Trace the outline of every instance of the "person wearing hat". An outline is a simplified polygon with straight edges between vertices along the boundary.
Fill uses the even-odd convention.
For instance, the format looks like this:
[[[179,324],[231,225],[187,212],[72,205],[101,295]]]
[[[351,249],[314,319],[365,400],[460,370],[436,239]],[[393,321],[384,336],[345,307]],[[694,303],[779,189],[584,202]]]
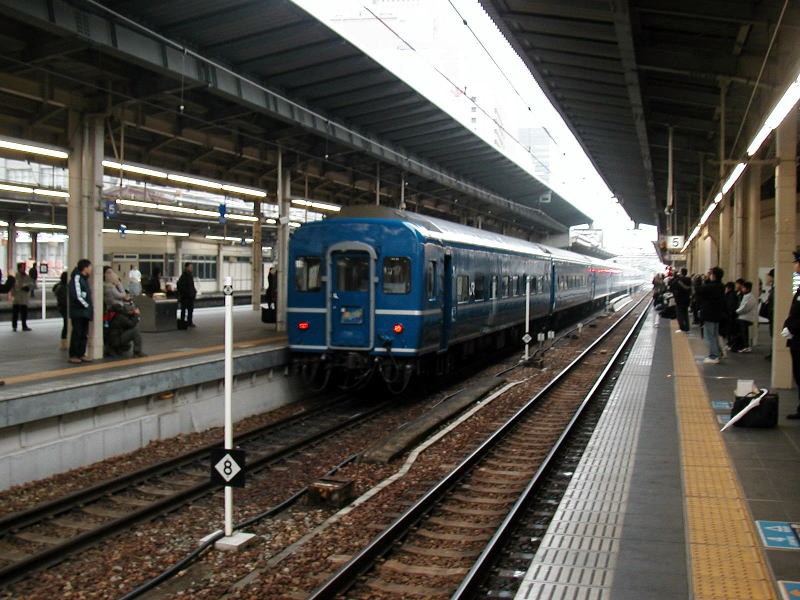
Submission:
[[[784,323],[783,328],[779,334],[787,340],[787,346],[789,347],[792,360],[792,370],[794,379],[798,387],[798,392],[800,395],[800,286],[798,286],[792,300],[788,316]],[[795,273],[800,274],[800,250],[795,250],[793,254]],[[796,412],[787,416],[790,419],[800,419],[800,402]]]
[[[766,277],[767,290],[765,294],[765,298],[760,309],[759,315],[767,319],[770,338],[773,338],[774,312],[774,269],[770,269]],[[771,350],[765,358],[771,361]]]

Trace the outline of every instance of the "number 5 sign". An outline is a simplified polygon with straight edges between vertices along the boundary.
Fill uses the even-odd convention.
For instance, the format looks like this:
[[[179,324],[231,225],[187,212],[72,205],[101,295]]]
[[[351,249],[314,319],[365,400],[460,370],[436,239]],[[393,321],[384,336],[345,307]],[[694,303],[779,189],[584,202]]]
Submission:
[[[684,236],[667,236],[666,240],[667,242],[667,248],[670,250],[680,250],[683,248],[685,239]]]
[[[214,484],[236,487],[245,487],[245,451],[241,450],[227,450],[223,448],[216,448],[211,450],[211,482]]]

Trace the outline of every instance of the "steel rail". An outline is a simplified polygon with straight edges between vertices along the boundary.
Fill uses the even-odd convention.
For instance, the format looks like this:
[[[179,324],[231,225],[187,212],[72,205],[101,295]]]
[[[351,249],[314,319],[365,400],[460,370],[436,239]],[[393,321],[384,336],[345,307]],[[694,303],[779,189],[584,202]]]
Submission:
[[[613,325],[582,352],[500,427],[487,438],[447,475],[436,484],[330,577],[312,592],[308,600],[330,600],[356,583],[357,578],[370,568],[456,485],[467,475],[480,460],[535,407],[568,375],[573,372],[596,347],[606,340],[647,297],[645,297],[630,309]]]

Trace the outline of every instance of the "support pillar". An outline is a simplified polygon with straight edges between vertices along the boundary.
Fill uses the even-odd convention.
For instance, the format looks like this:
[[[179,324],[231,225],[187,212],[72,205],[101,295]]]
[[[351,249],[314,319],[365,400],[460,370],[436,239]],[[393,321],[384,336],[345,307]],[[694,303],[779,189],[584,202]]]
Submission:
[[[716,261],[710,267],[717,265],[723,268],[727,278],[730,274],[730,270],[731,238],[730,240],[733,218],[733,210],[729,203],[723,202],[718,209],[719,217],[719,227],[718,250],[716,257]]]
[[[9,218],[8,235],[6,270],[5,276],[13,275],[16,271],[16,263],[15,259],[16,251],[16,242],[17,230],[15,221]]]
[[[792,110],[776,131],[775,206],[775,236],[774,253],[775,283],[774,306],[775,330],[779,332],[788,313],[793,294],[792,284],[794,268],[792,253],[796,248],[797,176],[796,178],[797,112]],[[782,337],[777,334],[772,341],[772,377],[771,386],[777,388],[792,388],[792,380],[791,357]]]
[[[287,321],[287,304],[289,279],[288,275],[289,259],[288,254],[289,250],[290,222],[290,174],[288,170],[284,171],[282,163],[282,152],[278,153],[278,193],[279,215],[277,237],[277,280],[278,284],[276,326],[277,331],[286,331]]]
[[[747,177],[746,228],[746,257],[745,278],[757,285],[759,270],[758,258],[760,249],[759,240],[761,213],[760,209],[761,195],[761,165],[751,165],[748,170]],[[772,265],[762,265],[766,267]]]
[[[254,203],[254,216],[257,220],[253,222],[251,265],[251,300],[253,310],[260,311],[261,297],[263,286],[262,228],[261,211],[261,201],[257,199]]]
[[[67,212],[68,254],[69,268],[73,270],[79,259],[88,258],[92,263],[93,271],[90,280],[94,312],[89,334],[88,355],[95,360],[103,357],[103,282],[102,273],[103,261],[102,162],[104,154],[104,123],[101,115],[82,115],[74,111],[69,114],[68,124],[69,134],[69,157],[68,161],[70,201]]]
[[[744,182],[741,178],[734,187],[732,191],[733,205],[733,222],[732,253],[731,268],[729,280],[734,280],[741,277],[746,279],[744,247],[745,242],[744,231],[745,202],[746,192]],[[754,291],[757,295],[757,288],[754,287]]]

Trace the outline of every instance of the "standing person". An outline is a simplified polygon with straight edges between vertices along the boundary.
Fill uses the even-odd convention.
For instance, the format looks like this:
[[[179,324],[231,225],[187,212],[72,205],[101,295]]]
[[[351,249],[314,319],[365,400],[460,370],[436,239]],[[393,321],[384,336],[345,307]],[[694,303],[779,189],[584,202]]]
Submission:
[[[785,321],[780,335],[787,340],[787,346],[789,347],[792,361],[792,368],[793,376],[798,387],[798,393],[800,396],[800,285],[794,295],[791,303],[788,317]],[[796,274],[800,274],[800,250],[793,251],[794,265]],[[800,402],[795,413],[788,415],[788,419],[800,419]]]
[[[60,350],[67,350],[68,346],[67,342],[68,320],[68,272],[62,271],[59,281],[53,287],[53,292],[56,298],[58,311],[62,318],[62,327],[60,339]]]
[[[277,315],[276,309],[277,303],[277,276],[275,267],[273,266],[269,268],[267,276],[266,303],[266,312],[264,322],[269,323],[276,323]]]
[[[740,302],[740,298],[737,292],[737,285],[733,282],[728,282],[724,285],[725,295],[724,293],[725,305],[723,319],[720,325],[720,334],[724,339],[728,348],[733,349],[736,344],[737,332],[735,323],[737,318],[736,312]],[[725,349],[723,346],[723,353]]]
[[[156,293],[161,293],[161,269],[158,267],[153,267],[150,275],[147,281],[143,287],[143,292],[152,297]]]
[[[195,327],[193,320],[193,315],[194,303],[197,292],[194,282],[193,273],[193,267],[192,263],[186,263],[182,274],[177,281],[177,294],[181,309],[180,319],[186,322],[188,327]]]
[[[752,323],[758,323],[758,302],[752,292],[752,282],[746,281],[742,284],[743,295],[739,305],[736,310],[736,327],[737,333],[735,345],[732,349],[737,352],[747,353],[752,351],[750,340],[750,327]]]
[[[682,268],[679,272],[672,280],[669,288],[672,293],[676,304],[676,317],[680,328],[675,332],[688,332],[690,329],[689,316],[689,307],[691,299],[692,284],[690,279],[686,276],[688,272],[686,268]]]
[[[771,340],[773,338],[774,308],[774,269],[770,269],[766,277],[766,284],[768,287],[765,293],[766,297],[759,312],[759,316],[762,316],[768,320],[768,329]],[[766,360],[771,360],[772,355],[771,350],[772,345],[770,342],[770,351],[765,357]]]
[[[17,331],[18,321],[21,320],[23,331],[31,331],[27,324],[28,304],[31,297],[34,283],[30,276],[25,272],[25,263],[18,263],[17,268],[18,272],[16,276],[12,293],[13,297],[12,310],[12,328],[15,333]]]
[[[131,265],[128,276],[128,290],[131,296],[135,297],[142,293],[142,274],[137,265]]]
[[[72,331],[69,350],[69,362],[75,364],[93,361],[86,354],[89,329],[89,324],[93,319],[93,303],[89,281],[92,270],[92,263],[87,259],[80,259],[71,274],[69,284],[69,312],[72,324]]]
[[[3,276],[2,269],[0,269],[0,293],[9,293],[14,287],[16,279],[14,276],[9,276],[5,283],[2,282]]]
[[[709,354],[704,360],[704,364],[719,364],[721,355],[719,340],[719,325],[723,318],[725,302],[724,297],[724,289],[721,281],[724,276],[724,271],[719,267],[715,267],[710,270],[708,281],[697,289],[697,293],[700,315],[703,325],[703,336],[708,346]]]
[[[33,265],[29,270],[28,275],[32,281],[32,287],[31,285],[30,295],[32,298],[35,297],[35,293],[38,276],[38,272],[37,267],[35,261]]]

